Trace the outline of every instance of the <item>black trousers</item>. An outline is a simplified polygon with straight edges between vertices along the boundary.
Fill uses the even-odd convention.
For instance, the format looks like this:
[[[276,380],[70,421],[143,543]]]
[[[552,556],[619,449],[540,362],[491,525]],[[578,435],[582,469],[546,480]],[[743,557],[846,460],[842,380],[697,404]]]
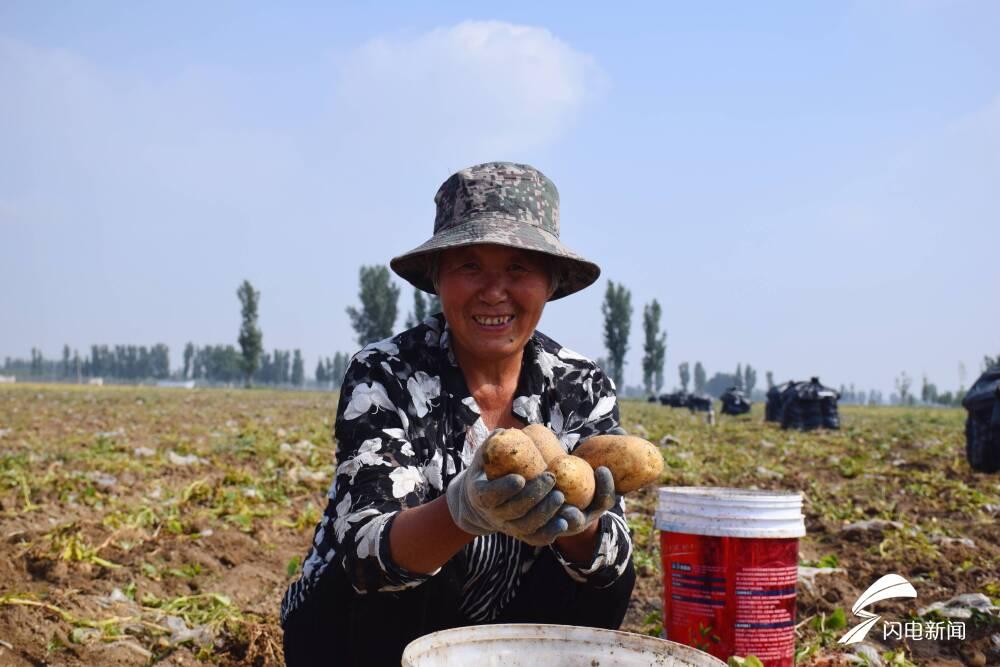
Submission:
[[[327,572],[323,582],[306,604],[289,615],[284,626],[284,652],[287,667],[400,667],[403,649],[413,639],[435,631],[473,624],[458,611],[465,570],[464,558],[459,554],[445,565],[439,573],[416,588],[394,593],[355,594],[339,567]],[[494,623],[550,623],[612,629],[619,628],[624,618],[635,582],[635,573],[631,560],[625,573],[612,585],[601,590],[573,582],[549,550],[545,550],[522,580],[517,594]]]

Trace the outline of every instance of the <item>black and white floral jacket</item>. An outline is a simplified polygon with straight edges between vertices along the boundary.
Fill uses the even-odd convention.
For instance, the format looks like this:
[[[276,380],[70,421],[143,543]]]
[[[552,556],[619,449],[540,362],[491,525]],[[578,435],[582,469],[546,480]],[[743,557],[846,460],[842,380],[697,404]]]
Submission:
[[[329,567],[342,567],[354,589],[361,594],[401,590],[419,585],[437,573],[421,574],[406,571],[391,560],[388,537],[391,524],[399,510],[420,505],[440,496],[457,473],[465,468],[488,433],[449,344],[450,331],[441,313],[392,338],[368,345],[354,356],[344,377],[335,428],[338,467],[328,495],[328,505],[316,531],[299,580],[289,588],[282,603],[282,621],[308,597]],[[527,343],[512,411],[526,423],[542,423],[553,430],[569,452],[581,441],[600,433],[621,433],[614,383],[595,363],[536,331]],[[521,578],[544,548],[552,549],[572,579],[600,588],[611,584],[624,572],[633,548],[621,501],[600,519],[598,544],[589,562],[568,562],[555,547],[533,547],[500,533],[478,537],[464,549],[468,565],[462,608],[471,622],[487,622],[495,618],[516,593]]]

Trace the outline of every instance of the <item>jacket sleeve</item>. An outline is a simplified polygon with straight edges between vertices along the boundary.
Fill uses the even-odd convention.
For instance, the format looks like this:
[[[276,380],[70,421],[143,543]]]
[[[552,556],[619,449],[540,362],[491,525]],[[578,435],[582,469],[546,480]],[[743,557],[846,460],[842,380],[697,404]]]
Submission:
[[[573,395],[565,408],[561,439],[570,452],[589,437],[600,434],[625,434],[620,425],[619,409],[613,381],[598,367],[590,361],[588,369],[583,371],[580,383],[564,389],[564,393]],[[626,520],[624,498],[619,495],[618,502],[599,519],[598,540],[591,558],[586,562],[572,562],[565,559],[554,544],[550,547],[571,578],[576,581],[600,588],[610,586],[624,573],[632,556],[631,533]]]
[[[419,585],[433,575],[408,572],[393,562],[390,556],[389,533],[394,518],[400,510],[420,505],[427,500],[428,484],[411,443],[407,438],[409,394],[400,380],[392,373],[388,363],[374,355],[357,355],[349,366],[342,386],[335,427],[338,465],[325,518],[325,529],[332,531],[332,542],[349,581],[358,593],[401,590]]]

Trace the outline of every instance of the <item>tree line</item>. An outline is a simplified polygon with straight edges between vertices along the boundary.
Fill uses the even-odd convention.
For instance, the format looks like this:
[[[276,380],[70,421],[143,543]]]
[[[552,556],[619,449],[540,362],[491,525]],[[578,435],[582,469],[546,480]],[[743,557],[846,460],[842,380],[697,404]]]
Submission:
[[[242,318],[236,344],[196,346],[190,341],[184,348],[183,365],[176,375],[171,375],[168,346],[159,343],[150,347],[130,345],[93,345],[87,357],[64,345],[62,360],[45,360],[40,350],[32,348],[30,360],[5,358],[4,372],[47,378],[109,377],[121,380],[165,379],[172,378],[228,383],[304,386],[306,380],[304,360],[300,349],[263,351],[263,335],[258,322],[260,294],[247,279],[236,289]],[[663,310],[656,298],[643,306],[642,388],[632,392],[623,382],[633,313],[631,291],[621,284],[609,280],[602,304],[604,342],[607,356],[596,361],[607,372],[623,395],[636,394],[655,396],[663,389],[668,335],[661,323]],[[393,335],[398,313],[399,290],[386,266],[374,265],[359,267],[359,307],[350,306],[345,309],[360,347]],[[757,371],[748,363],[739,363],[733,373],[715,372],[710,379],[702,362],[696,361],[692,370],[688,361],[677,364],[681,390],[718,396],[732,386],[753,397],[757,386]],[[320,357],[313,373],[318,387],[338,389],[351,358],[346,353],[336,352],[333,357]],[[414,289],[413,306],[405,320],[408,328],[441,311],[439,298]],[[964,390],[941,392],[924,376],[919,401],[925,404],[958,405],[964,396]],[[853,385],[839,387],[844,402],[878,404],[884,402],[881,392],[856,390]],[[913,404],[919,402],[911,390],[912,380],[904,371],[895,381],[897,392],[890,396],[890,403]],[[986,356],[983,361],[983,370],[1000,363],[1000,356]],[[766,371],[767,390],[775,385],[772,371]],[[964,367],[960,365],[960,385],[964,385]]]

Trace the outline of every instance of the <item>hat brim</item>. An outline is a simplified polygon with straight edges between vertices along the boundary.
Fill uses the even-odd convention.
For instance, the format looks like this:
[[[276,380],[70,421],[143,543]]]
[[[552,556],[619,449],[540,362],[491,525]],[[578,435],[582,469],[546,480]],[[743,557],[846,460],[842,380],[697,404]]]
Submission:
[[[448,248],[480,244],[492,244],[534,251],[547,255],[558,261],[560,270],[560,283],[548,301],[559,299],[581,290],[595,282],[602,273],[598,265],[578,255],[562,244],[556,236],[535,226],[494,216],[484,216],[466,222],[437,234],[421,245],[404,254],[391,259],[390,265],[394,272],[418,289],[432,294],[436,294],[428,269],[434,254]]]

